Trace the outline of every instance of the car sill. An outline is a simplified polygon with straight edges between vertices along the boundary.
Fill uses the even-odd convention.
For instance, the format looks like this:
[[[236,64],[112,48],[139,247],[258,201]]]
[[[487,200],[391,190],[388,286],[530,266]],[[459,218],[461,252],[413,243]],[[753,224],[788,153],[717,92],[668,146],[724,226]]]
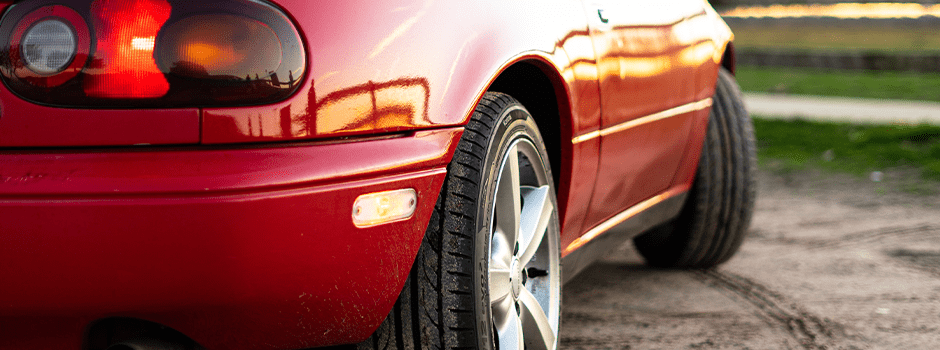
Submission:
[[[573,278],[600,257],[609,251],[618,247],[624,242],[656,226],[671,220],[679,214],[687,196],[688,186],[677,186],[631,207],[593,228],[564,248],[562,255],[563,278],[565,282]]]

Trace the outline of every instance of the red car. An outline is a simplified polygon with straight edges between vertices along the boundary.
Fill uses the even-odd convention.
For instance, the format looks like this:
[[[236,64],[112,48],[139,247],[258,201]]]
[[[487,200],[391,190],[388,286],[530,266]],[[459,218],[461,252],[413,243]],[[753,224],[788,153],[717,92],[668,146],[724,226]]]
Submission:
[[[0,47],[0,349],[296,349],[329,346],[388,349],[554,349],[559,346],[560,287],[600,255],[631,238],[650,265],[670,267],[710,267],[729,259],[740,245],[754,205],[754,139],[734,78],[732,34],[716,12],[703,0],[391,1],[226,0],[1,0]]]

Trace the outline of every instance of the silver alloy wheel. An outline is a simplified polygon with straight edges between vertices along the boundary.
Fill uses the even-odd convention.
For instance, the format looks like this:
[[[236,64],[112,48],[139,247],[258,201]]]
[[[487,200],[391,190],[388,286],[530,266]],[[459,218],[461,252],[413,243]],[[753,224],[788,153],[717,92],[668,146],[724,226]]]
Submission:
[[[489,298],[498,349],[554,350],[557,346],[560,312],[560,268],[558,220],[550,180],[546,175],[545,163],[539,156],[539,152],[530,140],[520,137],[512,143],[502,160],[496,184],[493,210],[491,214],[488,274]],[[536,183],[519,183],[522,177]],[[521,175],[520,171],[531,173]]]

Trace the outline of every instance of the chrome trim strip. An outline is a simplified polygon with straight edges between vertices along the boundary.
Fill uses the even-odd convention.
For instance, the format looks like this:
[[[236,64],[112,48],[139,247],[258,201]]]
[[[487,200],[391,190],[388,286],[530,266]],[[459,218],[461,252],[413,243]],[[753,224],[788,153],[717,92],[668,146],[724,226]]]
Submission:
[[[605,136],[630,129],[644,124],[691,112],[700,110],[710,108],[712,104],[712,98],[707,98],[702,100],[690,103],[638,118],[600,130],[590,132],[576,137],[572,139],[572,143],[576,144],[590,140],[601,136]]]

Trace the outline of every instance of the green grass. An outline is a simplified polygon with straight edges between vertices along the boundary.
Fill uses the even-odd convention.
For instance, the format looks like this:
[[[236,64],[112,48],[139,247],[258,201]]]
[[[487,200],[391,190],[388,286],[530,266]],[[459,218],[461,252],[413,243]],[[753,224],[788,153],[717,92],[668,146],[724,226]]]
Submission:
[[[896,125],[873,126],[842,123],[772,120],[755,117],[754,122],[758,145],[758,156],[761,166],[784,172],[813,168],[865,176],[874,171],[890,172],[895,169],[915,169],[928,182],[940,181],[940,127],[925,125],[908,126]],[[936,184],[926,186],[936,188]]]
[[[797,94],[873,98],[940,101],[940,74],[927,74],[907,72],[872,71],[828,71],[804,69],[738,66],[735,76],[743,91]]]
[[[794,23],[789,23],[785,21],[744,23],[730,21],[731,27],[735,35],[735,45],[740,51],[749,48],[799,50],[828,50],[875,51],[913,53],[933,53],[940,52],[940,35],[937,35],[939,28],[936,24],[902,25],[890,21],[880,22],[825,21]]]

